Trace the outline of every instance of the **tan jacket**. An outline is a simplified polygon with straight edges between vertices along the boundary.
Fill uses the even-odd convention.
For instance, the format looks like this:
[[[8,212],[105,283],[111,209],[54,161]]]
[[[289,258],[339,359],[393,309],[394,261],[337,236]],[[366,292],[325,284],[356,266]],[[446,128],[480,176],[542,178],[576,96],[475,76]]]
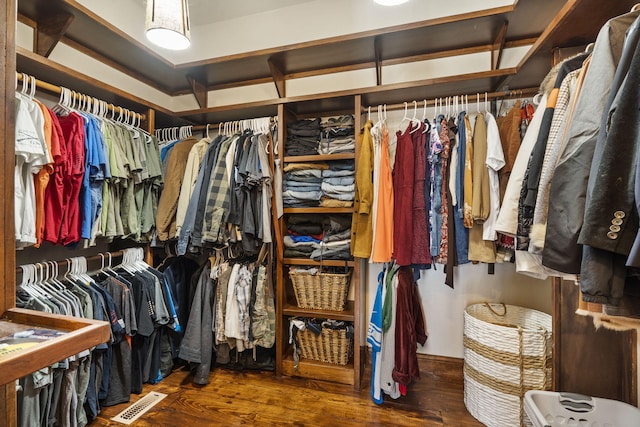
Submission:
[[[164,180],[164,186],[159,200],[156,218],[156,228],[158,239],[162,241],[166,241],[176,235],[176,214],[181,187],[183,181],[189,153],[197,141],[195,138],[191,137],[177,143],[171,150],[168,156],[167,163],[166,174]]]

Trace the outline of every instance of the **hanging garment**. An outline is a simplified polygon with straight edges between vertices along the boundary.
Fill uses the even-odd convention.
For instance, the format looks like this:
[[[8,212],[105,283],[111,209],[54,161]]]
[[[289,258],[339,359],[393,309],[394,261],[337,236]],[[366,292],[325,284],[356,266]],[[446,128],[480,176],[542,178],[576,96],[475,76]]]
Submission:
[[[604,137],[597,140],[587,190],[584,223],[577,242],[584,245],[580,284],[584,299],[589,302],[603,302],[616,306],[621,304],[623,297],[635,294],[638,288],[629,280],[625,283],[627,274],[625,265],[638,231],[638,214],[635,203],[634,194],[636,183],[636,163],[640,146],[640,130],[638,126],[637,89],[640,84],[640,45],[637,45],[626,76],[607,113],[608,126]]]
[[[393,211],[394,207],[394,194],[392,172],[390,164],[389,149],[389,135],[386,126],[382,126],[382,137],[380,140],[380,153],[379,180],[377,196],[377,204],[375,224],[375,240],[372,251],[371,262],[390,262],[393,253],[394,223]]]
[[[474,222],[469,234],[469,260],[488,263],[494,263],[496,259],[495,242],[483,240],[483,224],[489,215],[490,211],[490,187],[488,170],[486,166],[487,152],[487,133],[486,122],[484,114],[480,113],[476,117],[473,136],[473,161],[472,165],[473,173],[473,187],[472,192],[473,198],[472,213]]]
[[[411,122],[403,133],[401,130],[396,132],[397,138],[397,144],[395,166],[393,173],[394,205],[394,225],[393,256],[398,265],[410,265],[412,256],[412,245],[407,244],[413,240],[413,209],[414,161],[413,144],[410,132],[412,125]]]
[[[547,237],[543,252],[543,264],[556,270],[568,273],[579,273],[582,255],[582,248],[577,242],[584,218],[584,207],[591,164],[597,140],[605,135],[603,130],[607,122],[607,112],[625,77],[639,38],[638,27],[638,10],[609,20],[600,30],[594,46],[591,60],[576,107],[576,111],[567,131],[567,142],[558,164],[550,189],[547,230]],[[555,196],[561,194],[573,194],[569,198]],[[625,39],[625,32],[630,29],[630,38]],[[606,103],[593,101],[606,99]]]
[[[536,142],[539,129],[542,122],[544,108],[538,108],[535,112],[532,120],[527,129],[527,132],[519,150],[509,179],[496,224],[496,230],[501,233],[511,236],[517,235],[518,219],[518,202],[526,169],[531,153]],[[547,98],[547,94],[543,94],[539,105],[546,105]]]
[[[440,140],[442,144],[442,150],[439,155],[440,159],[440,170],[436,172],[439,173],[441,177],[438,187],[441,194],[440,198],[441,202],[440,215],[440,247],[435,262],[443,264],[448,264],[449,246],[449,206],[448,187],[449,165],[449,160],[451,148],[451,137],[446,117],[440,116]],[[436,211],[436,215],[439,213]]]
[[[380,378],[381,388],[384,393],[395,399],[400,398],[399,383],[393,379],[393,370],[395,366],[395,352],[397,304],[397,292],[398,278],[397,273],[399,267],[394,263],[387,268],[384,280],[382,318],[382,324],[383,334],[382,338],[383,344],[381,354],[381,369]]]
[[[495,228],[495,223],[499,214],[500,206],[499,171],[505,166],[505,160],[497,124],[495,118],[491,113],[487,113],[485,117],[487,129],[487,154],[485,164],[488,173],[489,183],[489,200],[490,206],[489,213],[483,224],[483,240],[494,241],[498,238]]]
[[[351,227],[352,237],[351,253],[354,257],[367,258],[371,255],[372,239],[372,228],[371,207],[373,200],[373,183],[372,179],[373,157],[373,149],[371,133],[371,129],[374,123],[368,120],[359,136],[359,153],[356,162],[356,177],[354,201],[354,210]]]
[[[180,190],[176,214],[176,237],[179,237],[185,218],[190,199],[194,191],[200,168],[211,141],[209,138],[203,138],[192,146],[187,158],[185,172]]]
[[[457,143],[455,148],[458,155],[458,164],[456,170],[456,181],[455,186],[456,200],[456,204],[452,210],[452,216],[454,220],[454,231],[457,263],[458,265],[468,263],[469,233],[468,229],[464,226],[464,206],[465,194],[464,190],[465,184],[464,182],[465,178],[467,143],[467,139],[466,112],[462,111],[458,117],[458,134]]]
[[[425,124],[420,122],[417,129],[412,129],[411,137],[413,146],[414,158],[414,177],[412,209],[412,245],[411,264],[415,265],[426,266],[431,264],[430,243],[426,217],[427,219],[427,213],[424,195],[425,189],[425,180],[427,160],[425,129]]]
[[[532,227],[530,238],[529,252],[536,254],[541,254],[544,243],[544,234],[546,230],[546,221],[549,197],[548,189],[563,142],[564,130],[572,117],[570,106],[575,103],[577,79],[579,75],[583,74],[582,67],[567,74],[560,87],[550,131],[540,173],[540,178],[534,211]]]
[[[410,267],[401,267],[398,274],[395,346],[395,364],[393,372],[393,379],[403,386],[407,386],[415,379],[420,378],[417,356],[417,344],[424,345],[427,339],[426,327],[417,285],[413,279],[413,273]]]
[[[190,137],[176,144],[167,159],[167,173],[165,176],[165,184],[162,191],[158,205],[158,211],[156,218],[157,235],[160,240],[164,241],[176,235],[176,214],[178,205],[178,201],[190,150],[198,141],[194,138]]]
[[[500,199],[503,200],[507,185],[521,144],[520,127],[522,121],[521,114],[521,104],[520,100],[516,100],[514,106],[508,111],[506,115],[496,118],[497,123],[504,156],[505,164],[503,168],[499,170],[500,192]]]
[[[369,323],[367,337],[367,341],[372,347],[372,360],[371,387],[370,392],[373,402],[377,404],[383,403],[381,384],[381,362],[382,364],[381,353],[383,343],[382,339],[383,335],[382,326],[382,308],[383,282],[385,274],[385,269],[378,274],[378,284],[375,298]]]

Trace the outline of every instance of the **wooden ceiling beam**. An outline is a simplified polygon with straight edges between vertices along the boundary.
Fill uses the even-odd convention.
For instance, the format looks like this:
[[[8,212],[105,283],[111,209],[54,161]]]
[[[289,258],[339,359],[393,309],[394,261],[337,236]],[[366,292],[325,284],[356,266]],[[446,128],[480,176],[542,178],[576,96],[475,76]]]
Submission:
[[[381,42],[379,36],[374,36],[374,53],[375,57],[376,79],[376,85],[378,86],[382,85],[382,71],[381,48]]]
[[[277,92],[280,99],[286,97],[286,82],[285,75],[282,69],[282,67],[277,64],[274,56],[270,56],[267,60],[273,81],[276,87]]]
[[[508,29],[508,21],[505,20],[498,33],[492,47],[491,56],[491,69],[494,70],[499,68],[500,63],[505,45],[507,29]]]
[[[191,87],[193,93],[197,101],[200,108],[208,108],[208,90],[206,85],[199,79],[191,75],[187,75],[186,77]]]
[[[33,48],[34,52],[44,57],[48,57],[64,35],[74,19],[74,15],[63,11],[54,14],[48,14],[36,22]]]

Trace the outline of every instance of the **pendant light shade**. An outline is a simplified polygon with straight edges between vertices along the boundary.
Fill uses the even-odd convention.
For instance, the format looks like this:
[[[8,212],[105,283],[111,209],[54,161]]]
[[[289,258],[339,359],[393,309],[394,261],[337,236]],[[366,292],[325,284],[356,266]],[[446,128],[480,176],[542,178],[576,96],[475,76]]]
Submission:
[[[393,6],[402,4],[407,2],[409,0],[374,0],[375,3],[386,6]]]
[[[147,0],[146,23],[146,35],[149,41],[160,47],[172,50],[181,50],[190,47],[190,26],[187,0]]]

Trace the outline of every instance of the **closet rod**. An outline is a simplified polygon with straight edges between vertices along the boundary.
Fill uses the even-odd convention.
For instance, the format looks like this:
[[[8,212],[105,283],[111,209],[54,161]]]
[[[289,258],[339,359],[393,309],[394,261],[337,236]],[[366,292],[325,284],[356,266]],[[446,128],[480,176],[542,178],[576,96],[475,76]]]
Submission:
[[[224,126],[225,123],[242,122],[246,120],[248,121],[253,120],[265,118],[266,117],[259,117],[261,118],[246,119],[234,120],[230,120],[213,124],[195,125],[192,127],[192,131],[199,131],[206,130],[206,129],[208,125],[210,129],[215,129],[219,127],[220,126]],[[272,120],[270,120],[270,123],[274,123],[275,121],[274,117],[270,116],[268,117]]]
[[[61,87],[41,80],[39,79],[35,79],[36,87],[45,91],[53,94],[60,95],[62,91]],[[110,103],[107,103],[107,108],[115,114],[116,113],[128,111],[133,114],[142,121],[146,120],[146,115],[144,114],[138,113]],[[18,81],[23,81],[23,73],[17,72],[16,73]],[[84,94],[72,91],[72,95],[77,99],[79,99],[79,96]]]
[[[86,257],[88,270],[89,272],[99,270],[102,266],[103,260],[106,267],[109,261],[109,253],[111,254],[111,263],[112,267],[118,264],[115,260],[117,258],[122,258],[124,253],[123,251],[115,251],[113,252],[102,253],[103,257],[100,254]],[[56,262],[59,273],[64,274],[67,270],[69,265],[66,259],[62,260],[52,261],[44,261],[39,263],[46,267],[46,263]],[[23,270],[18,266],[16,269],[16,284],[20,284],[22,277]],[[34,264],[39,264],[36,261]]]
[[[539,88],[527,88],[523,89],[487,93],[487,100],[492,100],[502,98],[532,96],[538,93]],[[476,103],[477,93],[464,95],[457,95],[446,97],[437,97],[435,98],[444,100],[447,98],[452,98],[455,96],[461,97],[462,96],[468,96],[468,104],[471,106]],[[405,108],[405,103],[399,103],[397,104],[386,104],[386,111],[395,110],[400,110]],[[368,108],[372,109],[377,108],[377,105],[372,105],[369,107],[363,106],[361,110],[363,112],[367,112]],[[480,103],[484,102],[485,91],[478,94]],[[434,106],[436,101],[432,98],[427,100],[427,106]],[[424,100],[420,100],[416,99],[419,107],[424,107]],[[414,100],[410,100],[409,105]]]

